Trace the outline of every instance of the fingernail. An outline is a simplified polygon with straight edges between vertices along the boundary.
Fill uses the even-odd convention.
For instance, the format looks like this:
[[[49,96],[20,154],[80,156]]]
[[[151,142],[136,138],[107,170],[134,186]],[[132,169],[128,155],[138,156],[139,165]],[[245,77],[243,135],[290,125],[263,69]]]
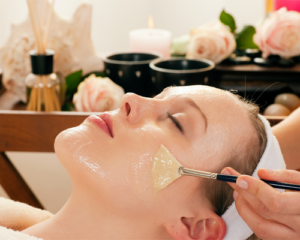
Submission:
[[[274,170],[268,169],[263,169],[270,174],[274,174],[276,172]]]
[[[243,189],[247,189],[248,187],[248,183],[246,181],[242,180],[238,180],[237,183],[238,186]]]
[[[229,171],[226,169],[225,169],[220,173],[227,175],[231,175]]]
[[[234,191],[233,194],[233,196],[234,199],[235,201],[238,196],[239,195],[237,191]]]

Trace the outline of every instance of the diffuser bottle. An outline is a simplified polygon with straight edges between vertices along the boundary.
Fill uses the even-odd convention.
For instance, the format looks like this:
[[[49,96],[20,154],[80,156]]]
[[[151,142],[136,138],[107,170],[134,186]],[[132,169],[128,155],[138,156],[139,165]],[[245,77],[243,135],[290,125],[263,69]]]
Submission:
[[[32,72],[26,77],[25,81],[27,89],[27,110],[32,111],[44,111],[48,112],[53,111],[60,111],[61,109],[62,98],[61,87],[61,81],[55,73],[53,73],[53,65],[54,51],[50,50],[46,50],[46,54],[37,54],[36,50],[30,52]]]

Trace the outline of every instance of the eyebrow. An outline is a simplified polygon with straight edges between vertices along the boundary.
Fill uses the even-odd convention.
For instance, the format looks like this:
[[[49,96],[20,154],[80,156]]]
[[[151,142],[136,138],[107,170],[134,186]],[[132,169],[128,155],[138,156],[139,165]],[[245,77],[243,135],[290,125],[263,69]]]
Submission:
[[[205,131],[207,130],[208,122],[206,115],[204,114],[200,107],[196,104],[194,100],[188,97],[185,97],[184,99],[185,103],[189,105],[199,111],[203,118],[204,118],[205,124]],[[170,86],[166,88],[165,88],[162,93],[166,93],[172,89],[174,87]]]
[[[206,115],[205,115],[201,109],[194,101],[194,100],[188,97],[185,97],[184,100],[184,102],[197,110],[198,110],[204,119],[205,123],[205,132],[207,129],[208,123]]]

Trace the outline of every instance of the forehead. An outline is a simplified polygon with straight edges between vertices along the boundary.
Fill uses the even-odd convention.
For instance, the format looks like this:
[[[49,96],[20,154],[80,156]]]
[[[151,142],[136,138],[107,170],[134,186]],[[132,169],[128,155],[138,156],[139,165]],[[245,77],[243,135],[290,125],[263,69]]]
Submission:
[[[213,87],[198,85],[194,86],[176,87],[169,87],[167,88],[159,95],[156,97],[163,98],[176,98],[184,96],[188,96],[192,98],[195,102],[201,101],[202,103],[206,102],[213,103],[217,102],[219,105],[228,104],[233,106],[238,105],[236,106],[241,105],[239,101],[229,92],[218,89]]]

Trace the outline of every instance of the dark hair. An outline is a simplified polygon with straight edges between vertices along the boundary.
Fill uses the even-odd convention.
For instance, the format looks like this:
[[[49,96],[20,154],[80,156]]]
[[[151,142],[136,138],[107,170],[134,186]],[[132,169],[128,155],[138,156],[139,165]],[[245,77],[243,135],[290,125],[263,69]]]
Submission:
[[[248,141],[240,144],[244,144],[244,152],[233,152],[226,162],[216,171],[220,172],[223,168],[227,167],[231,167],[242,174],[252,175],[266,147],[267,139],[266,131],[264,125],[262,121],[258,116],[259,112],[259,107],[256,105],[242,98],[237,95],[233,95],[241,101],[248,114],[256,133]],[[227,183],[218,181],[213,181],[206,179],[202,186],[204,186],[205,192],[207,197],[210,201],[215,209],[216,214],[220,216],[224,214],[227,209],[233,202],[233,190]]]

